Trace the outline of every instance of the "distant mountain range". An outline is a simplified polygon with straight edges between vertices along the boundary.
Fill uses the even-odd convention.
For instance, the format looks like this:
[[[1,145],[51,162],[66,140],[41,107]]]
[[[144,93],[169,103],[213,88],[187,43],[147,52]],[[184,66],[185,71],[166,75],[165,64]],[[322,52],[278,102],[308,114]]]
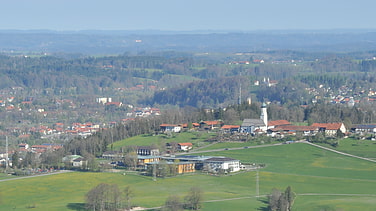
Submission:
[[[33,52],[36,53],[77,53],[89,55],[106,54],[141,53],[145,52],[166,51],[207,52],[253,52],[262,51],[285,50],[307,51],[314,52],[342,52],[371,51],[376,50],[376,30],[319,30],[315,31],[311,30],[277,31],[253,31],[249,32],[235,31],[161,31],[154,30],[134,31],[61,31],[37,30],[23,31],[21,30],[0,30],[0,52],[7,54],[16,53],[20,54]]]

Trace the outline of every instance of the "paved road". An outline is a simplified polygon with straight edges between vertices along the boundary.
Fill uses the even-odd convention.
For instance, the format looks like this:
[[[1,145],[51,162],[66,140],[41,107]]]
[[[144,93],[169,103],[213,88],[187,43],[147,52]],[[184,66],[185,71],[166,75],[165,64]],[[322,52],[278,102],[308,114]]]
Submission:
[[[309,144],[316,147],[326,150],[337,153],[342,155],[356,158],[372,162],[376,163],[376,161],[369,158],[366,158],[350,154],[339,151],[326,147],[315,144],[305,141],[301,143],[304,143]]]
[[[7,179],[4,179],[0,180],[0,182],[15,180],[24,179],[36,177],[45,176],[53,175],[58,174],[71,172],[73,171],[67,170],[61,170],[56,172],[50,173],[46,173],[33,175],[29,176],[15,177]]]

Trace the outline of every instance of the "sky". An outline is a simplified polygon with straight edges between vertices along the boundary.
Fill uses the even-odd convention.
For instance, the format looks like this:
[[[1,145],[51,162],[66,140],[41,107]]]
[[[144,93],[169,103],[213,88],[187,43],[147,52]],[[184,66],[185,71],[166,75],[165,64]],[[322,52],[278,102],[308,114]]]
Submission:
[[[305,30],[338,29],[376,29],[376,23],[374,9],[376,5],[376,0],[261,0],[257,1],[253,0],[0,0],[0,29],[10,29],[23,30],[44,29],[61,31],[72,30],[156,30],[179,31],[208,30],[239,30],[243,31],[266,30]]]

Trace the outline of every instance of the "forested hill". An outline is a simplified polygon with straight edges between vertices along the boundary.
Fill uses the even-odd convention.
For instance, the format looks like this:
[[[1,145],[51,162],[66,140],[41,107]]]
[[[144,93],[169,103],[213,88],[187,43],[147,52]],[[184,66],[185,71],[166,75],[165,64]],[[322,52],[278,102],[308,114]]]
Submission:
[[[137,102],[144,105],[170,105],[216,108],[238,103],[239,98],[243,100],[251,97],[261,101],[268,99],[280,103],[309,104],[314,96],[308,93],[307,88],[316,89],[321,86],[327,88],[326,94],[336,94],[341,86],[348,87],[355,93],[365,93],[364,90],[374,90],[376,79],[376,59],[366,59],[360,60],[351,58],[350,55],[336,55],[317,57],[313,54],[295,52],[275,51],[270,53],[260,52],[249,54],[198,55],[186,53],[168,52],[156,54],[127,56],[127,55],[96,57],[92,56],[72,59],[49,56],[0,56],[0,89],[15,87],[24,88],[24,97],[42,93],[51,95],[68,96],[88,95],[95,96],[110,96],[119,101],[133,104]],[[134,87],[141,87],[137,96],[129,93],[125,94],[122,90],[134,91]],[[265,63],[256,63],[252,60],[265,57]],[[358,56],[373,56],[373,52],[365,52]],[[238,64],[233,61],[252,61],[248,64]],[[269,80],[277,82],[270,86]]]
[[[343,52],[366,51],[375,49],[376,45],[376,32],[371,30],[352,30],[330,31],[265,31],[243,32],[218,32],[214,31],[186,32],[144,31],[70,31],[63,32],[51,31],[10,31],[2,30],[0,33],[0,51],[8,53],[21,53],[30,52],[53,53],[61,52],[68,53],[77,53],[86,55],[111,54],[122,54],[127,52],[138,53],[162,51],[199,52],[243,52],[273,50],[280,50],[284,49],[323,52]]]
[[[152,98],[146,101],[149,104],[166,104],[177,105],[182,107],[186,106],[190,106],[199,108],[218,107],[218,106],[223,107],[227,106],[231,104],[238,104],[239,92],[240,88],[239,84],[242,83],[242,85],[249,88],[252,82],[245,77],[225,77],[227,78],[213,79],[203,80],[199,81],[195,81],[180,87],[172,88],[162,91],[157,91]]]

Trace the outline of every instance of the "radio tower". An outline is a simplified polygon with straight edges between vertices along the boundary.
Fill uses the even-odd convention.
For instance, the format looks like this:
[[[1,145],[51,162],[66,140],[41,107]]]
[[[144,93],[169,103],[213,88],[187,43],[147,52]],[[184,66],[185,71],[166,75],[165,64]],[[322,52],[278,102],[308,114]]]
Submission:
[[[5,153],[6,157],[5,160],[6,158],[6,165],[5,163],[6,167],[6,171],[8,168],[8,138],[6,135],[6,155]]]
[[[239,85],[239,92],[238,103],[240,106],[242,102],[241,95],[242,91],[241,82],[241,73],[240,71]]]

